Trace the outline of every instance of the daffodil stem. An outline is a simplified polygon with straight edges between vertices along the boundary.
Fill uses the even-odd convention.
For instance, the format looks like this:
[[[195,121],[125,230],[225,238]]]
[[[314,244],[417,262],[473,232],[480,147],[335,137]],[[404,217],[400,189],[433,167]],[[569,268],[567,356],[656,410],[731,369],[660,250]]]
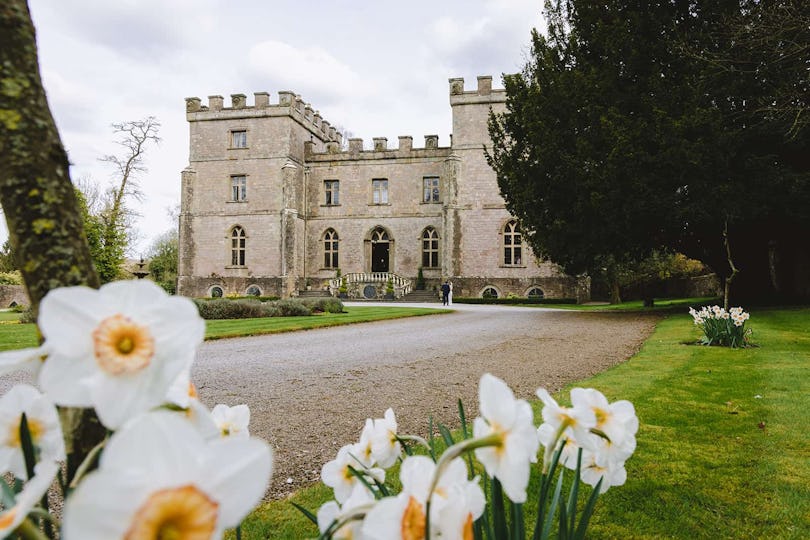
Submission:
[[[49,540],[40,529],[33,524],[27,517],[17,528],[15,531],[19,536],[21,538],[25,540]]]
[[[98,455],[104,447],[106,443],[106,439],[104,439],[95,446],[88,454],[78,468],[74,476],[69,485],[69,489],[75,489],[80,481],[87,473],[95,461]]]
[[[423,446],[430,451],[431,447],[427,440],[421,437],[414,435],[397,435],[397,439],[404,441],[413,441]]]

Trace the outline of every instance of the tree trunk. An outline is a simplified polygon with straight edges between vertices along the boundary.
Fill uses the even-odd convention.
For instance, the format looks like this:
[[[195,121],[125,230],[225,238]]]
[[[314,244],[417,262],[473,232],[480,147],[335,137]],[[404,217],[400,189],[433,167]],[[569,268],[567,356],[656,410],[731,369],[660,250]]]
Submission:
[[[610,304],[620,304],[621,302],[620,287],[617,279],[610,279]]]
[[[11,245],[15,251],[35,314],[41,300],[49,290],[62,286],[85,285],[98,288],[98,279],[93,266],[74,192],[69,176],[69,164],[46,100],[39,73],[35,34],[26,0],[5,0],[0,7],[0,201],[5,213]],[[71,410],[62,415],[69,457],[68,464],[71,474],[89,450],[100,441],[105,433],[92,410]]]

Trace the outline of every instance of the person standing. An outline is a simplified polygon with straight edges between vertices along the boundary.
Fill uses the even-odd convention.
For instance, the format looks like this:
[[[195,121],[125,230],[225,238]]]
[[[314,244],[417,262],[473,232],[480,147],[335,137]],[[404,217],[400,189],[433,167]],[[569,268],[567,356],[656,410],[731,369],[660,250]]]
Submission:
[[[442,294],[442,304],[446,306],[447,304],[448,306],[449,296],[451,289],[448,281],[446,281],[442,284],[441,288]]]
[[[452,305],[453,301],[453,283],[448,280],[449,289],[448,298],[448,305]]]

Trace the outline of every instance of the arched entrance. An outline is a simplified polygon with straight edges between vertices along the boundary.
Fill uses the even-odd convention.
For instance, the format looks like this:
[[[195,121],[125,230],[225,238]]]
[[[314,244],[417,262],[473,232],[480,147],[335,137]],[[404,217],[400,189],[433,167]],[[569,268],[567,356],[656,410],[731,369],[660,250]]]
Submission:
[[[372,232],[370,240],[370,246],[371,272],[390,272],[390,252],[391,242],[387,231],[381,227],[377,227]]]

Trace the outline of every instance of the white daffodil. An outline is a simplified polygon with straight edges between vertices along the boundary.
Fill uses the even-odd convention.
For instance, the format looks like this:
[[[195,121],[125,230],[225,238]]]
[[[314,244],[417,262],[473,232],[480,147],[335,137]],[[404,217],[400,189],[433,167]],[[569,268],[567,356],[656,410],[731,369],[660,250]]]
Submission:
[[[213,418],[212,413],[199,399],[196,388],[190,380],[190,366],[180,373],[170,387],[165,400],[172,410],[185,417],[205,439],[218,438],[222,436],[221,430]],[[177,406],[181,410],[175,410]]]
[[[207,441],[181,416],[169,411],[155,411],[140,416],[127,423],[111,437],[102,455],[98,469],[88,475],[66,501],[63,521],[62,538],[66,540],[153,539],[157,538],[220,539],[227,528],[235,527],[263,496],[272,471],[272,452],[265,442],[257,439],[218,439]]]
[[[0,513],[0,538],[7,538],[23,521],[27,515],[42,498],[47,491],[57,474],[59,467],[55,462],[44,461],[37,464],[34,469],[35,475],[25,485],[23,489],[16,497],[14,505]]]
[[[426,456],[411,456],[403,461],[400,474],[403,489],[398,496],[381,499],[368,513],[362,526],[363,538],[383,540],[396,539],[417,539],[425,537],[427,522],[426,503],[430,495],[430,526],[431,537],[446,539],[472,538],[472,524],[484,511],[485,499],[477,478],[472,481],[467,480],[466,466],[461,458],[453,459],[442,472],[433,494],[428,493],[437,466]]]
[[[22,414],[25,413],[31,438],[40,462],[65,460],[65,450],[63,437],[57,411],[50,399],[30,385],[21,384],[13,387],[0,398],[0,471],[4,473],[9,471],[19,478],[26,478],[26,468],[20,440],[20,427]]]
[[[384,418],[374,420],[371,441],[372,456],[379,466],[385,468],[392,466],[401,455],[401,445],[397,438],[397,424],[395,415],[392,409],[390,408],[384,412]]]
[[[317,521],[320,532],[324,534],[337,522],[347,521],[331,533],[331,538],[343,540],[356,540],[361,538],[362,516],[375,504],[375,497],[363,484],[357,483],[354,487],[351,494],[341,506],[336,501],[330,501],[321,506],[317,514]],[[350,519],[353,515],[356,519]]]
[[[570,430],[564,430],[561,437],[556,429],[549,424],[544,423],[537,430],[540,443],[543,447],[550,448],[552,453],[564,442],[564,445],[560,456],[559,463],[572,470],[576,469],[579,447]]]
[[[541,388],[536,391],[538,396],[544,404],[542,415],[544,422],[550,425],[555,431],[560,432],[568,429],[580,447],[586,448],[593,447],[592,435],[589,430],[596,426],[596,415],[582,400],[572,401],[572,407],[561,406],[545,389]]]
[[[473,430],[475,439],[493,436],[499,439],[497,445],[475,449],[475,455],[484,466],[489,476],[497,478],[501,483],[506,494],[513,502],[520,503],[525,502],[531,462],[536,462],[539,442],[533,419],[532,409],[526,401],[515,399],[513,394],[504,381],[490,374],[483,374],[479,387],[479,409],[482,416],[474,419]]]
[[[594,488],[601,478],[600,494],[606,492],[610,487],[623,485],[626,482],[627,474],[623,461],[613,461],[604,453],[596,453],[584,450],[583,452],[580,476],[581,480]]]
[[[191,364],[204,333],[204,324],[194,304],[186,298],[168,296],[158,285],[146,280],[112,282],[97,290],[81,287],[70,287],[53,290],[45,296],[40,306],[39,325],[50,353],[40,372],[39,385],[59,406],[94,407],[102,423],[110,429],[116,429],[132,417],[164,403],[170,387],[181,372]]]
[[[222,437],[248,438],[249,434],[248,427],[250,419],[250,410],[246,404],[237,405],[232,407],[222,404],[217,404],[211,412],[211,416],[217,426]]]
[[[355,448],[355,452],[354,457],[361,463],[364,468],[370,468],[374,466],[376,462],[373,456],[373,449],[372,451],[374,428],[374,420],[367,418],[363,429],[360,436],[360,439]]]
[[[622,400],[610,403],[602,393],[594,389],[573,388],[571,392],[572,403],[586,407],[593,412],[596,422],[594,428],[604,433],[613,445],[621,445],[625,439],[634,436],[638,428],[638,421],[633,404],[626,400]]]
[[[0,352],[0,376],[10,373],[20,371],[27,371],[31,373],[37,373],[42,365],[42,361],[48,353],[48,349],[45,345],[33,348],[29,348]]]
[[[362,458],[365,446],[358,444],[345,445],[339,450],[335,459],[324,464],[321,471],[321,477],[324,484],[329,487],[333,488],[335,499],[343,505],[352,492],[356,484],[361,483],[351,469],[370,476],[372,480],[383,482],[385,478],[385,471],[380,468],[367,468]]]

